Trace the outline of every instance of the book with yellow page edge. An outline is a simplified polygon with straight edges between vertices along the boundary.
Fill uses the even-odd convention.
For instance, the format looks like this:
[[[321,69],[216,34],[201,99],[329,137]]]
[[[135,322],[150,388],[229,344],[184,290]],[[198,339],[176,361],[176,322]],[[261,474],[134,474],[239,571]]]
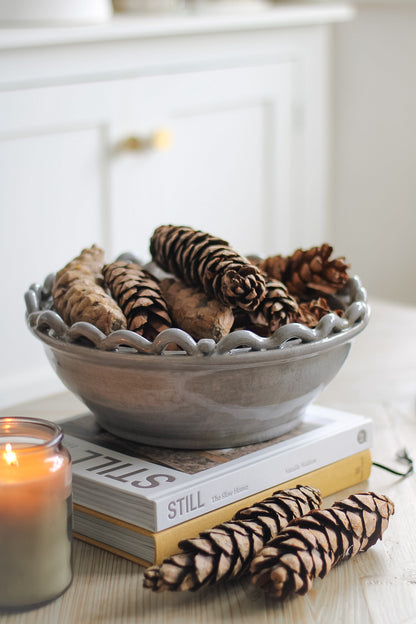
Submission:
[[[91,413],[63,423],[66,444],[72,455],[73,497],[74,503],[154,533],[169,528],[264,491],[370,448],[372,433],[371,420],[357,415],[312,405],[307,410],[300,424],[286,434],[264,442],[241,447],[205,451],[161,448],[145,445],[116,437],[99,427]]]
[[[296,486],[300,481],[302,485],[310,485],[319,489],[324,497],[367,480],[370,474],[372,462],[370,450],[367,449],[303,475],[299,478],[290,480],[182,523],[158,532],[153,532],[74,503],[74,537],[144,566],[159,564],[166,558],[179,551],[178,544],[183,539],[195,537],[201,532],[231,519],[238,510],[270,496],[277,490]]]

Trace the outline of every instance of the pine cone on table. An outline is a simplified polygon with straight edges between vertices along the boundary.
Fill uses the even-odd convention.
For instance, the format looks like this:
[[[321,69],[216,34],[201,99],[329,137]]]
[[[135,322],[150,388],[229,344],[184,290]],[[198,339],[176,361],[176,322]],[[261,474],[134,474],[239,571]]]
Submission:
[[[292,295],[303,299],[307,299],[318,294],[328,295],[338,293],[346,283],[348,279],[347,271],[349,267],[344,258],[329,259],[334,249],[328,244],[324,243],[323,245],[306,250],[298,249],[291,255],[286,257],[278,256],[269,257],[259,263],[259,268],[270,277],[283,281]]]
[[[159,566],[152,566],[146,569],[144,575],[144,587],[156,592],[169,591],[195,591],[206,585],[237,577],[247,572],[251,561],[264,545],[294,518],[301,516],[320,506],[321,498],[319,491],[309,486],[300,486],[286,490],[281,490],[251,507],[240,510],[231,521],[223,523],[212,529],[200,533],[199,537],[181,541],[178,546],[184,551],[167,559]]]
[[[294,594],[304,594],[310,590],[314,579],[318,577],[323,578],[336,564],[370,548],[383,534],[388,525],[390,516],[394,513],[394,503],[386,496],[371,492],[353,495],[336,503],[331,508],[314,510],[301,518],[296,519],[287,526],[259,552],[252,562],[250,569],[253,583],[271,597],[283,601]]]
[[[133,331],[151,341],[162,331],[171,327],[172,323],[165,300],[162,294],[157,280],[135,263],[120,260],[103,267],[103,273],[106,284],[126,316],[128,329]]]
[[[56,311],[69,326],[77,322],[82,321],[91,323],[107,335],[113,331],[126,328],[126,320],[120,308],[103,287],[103,277],[101,273],[104,259],[104,251],[96,245],[84,250],[72,260],[56,274],[52,289],[53,304]]]
[[[202,289],[208,297],[216,299],[223,304],[248,310],[255,310],[265,296],[266,290],[265,281],[258,268],[231,248],[227,242],[204,232],[183,226],[164,225],[157,228],[151,237],[150,248],[153,260],[164,270],[174,275],[190,286]]]

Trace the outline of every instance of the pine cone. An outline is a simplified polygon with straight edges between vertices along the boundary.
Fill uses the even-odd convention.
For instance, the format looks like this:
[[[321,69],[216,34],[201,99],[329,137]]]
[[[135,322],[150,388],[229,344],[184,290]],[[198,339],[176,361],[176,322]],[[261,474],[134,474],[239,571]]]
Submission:
[[[230,522],[225,522],[210,530],[202,532],[199,537],[182,541],[178,546],[184,551],[167,559],[159,566],[153,566],[145,570],[144,587],[157,592],[166,591],[195,591],[208,584],[240,576],[246,572],[255,554],[291,520],[319,507],[321,500],[320,491],[308,486],[299,486],[295,488],[277,491],[270,497],[250,507],[239,511]]]
[[[231,248],[227,242],[211,235],[191,228],[168,225],[164,225],[156,229],[151,237],[150,250],[154,261],[164,270],[176,276],[190,286],[203,289],[209,299],[216,299],[223,304],[248,310],[256,309],[265,295],[266,290],[265,281],[258,268]]]
[[[289,294],[285,285],[277,279],[266,279],[266,295],[256,310],[252,312],[239,311],[235,310],[235,329],[249,329],[262,336],[268,336],[281,326],[289,323],[296,319],[299,312],[299,307],[297,301]]]
[[[224,336],[228,334],[234,321],[234,316],[231,308],[220,303],[214,299],[208,299],[203,292],[187,286],[177,279],[165,279],[160,282],[160,289],[165,299],[174,324],[190,334],[196,340],[208,338],[218,341]]]
[[[322,578],[340,561],[354,556],[359,552],[364,552],[380,539],[388,525],[389,518],[394,512],[394,504],[388,497],[370,492],[354,495],[336,503],[331,508],[315,510],[301,518],[295,519],[273,539],[266,546],[255,558],[251,564],[252,582],[273,598],[284,600],[293,594],[304,594],[310,590],[314,579],[318,577]]]
[[[117,301],[126,316],[128,328],[151,341],[163,330],[171,327],[172,323],[166,304],[157,281],[137,264],[120,260],[103,267],[103,274],[106,282],[113,296]]]
[[[126,328],[126,320],[118,305],[105,291],[103,287],[103,278],[101,272],[104,255],[104,251],[94,244],[91,248],[84,249],[81,254],[72,260],[56,274],[52,290],[53,303],[55,309],[69,326],[78,321],[83,321],[91,323],[107,335],[115,330]]]
[[[260,270],[264,272],[265,275],[272,279],[276,279],[283,282],[286,278],[290,261],[290,256],[284,257],[278,254],[278,255],[268,257],[262,260],[256,261],[256,264]]]
[[[335,310],[331,310],[326,299],[322,297],[305,302],[300,303],[299,306],[298,314],[293,320],[304,324],[312,328],[316,326],[322,317],[327,314],[333,312],[342,318],[343,314],[343,310],[339,309]]]
[[[307,250],[298,249],[292,255],[285,258],[278,256],[266,258],[258,267],[268,275],[283,281],[292,295],[307,299],[312,295],[319,293],[324,294],[335,294],[345,285],[348,279],[347,271],[349,267],[344,258],[329,259],[333,251],[333,247],[326,243],[318,247],[314,247]]]

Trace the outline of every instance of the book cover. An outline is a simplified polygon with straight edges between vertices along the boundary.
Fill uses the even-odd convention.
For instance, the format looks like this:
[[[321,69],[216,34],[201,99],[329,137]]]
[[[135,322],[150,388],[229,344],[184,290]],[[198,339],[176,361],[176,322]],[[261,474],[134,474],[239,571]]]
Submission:
[[[298,486],[298,478],[286,482],[217,509],[170,528],[157,532],[151,532],[88,508],[74,504],[74,536],[82,540],[142,565],[160,564],[164,559],[179,551],[178,544],[181,540],[197,536],[201,532],[231,519],[239,509],[250,506],[272,495],[276,490]],[[301,476],[301,482],[305,485],[310,485],[319,489],[323,497],[357,484],[367,479],[370,475],[372,463],[370,450],[368,449]]]
[[[313,405],[309,407],[302,422],[288,434],[263,443],[227,449],[205,451],[156,448],[117,438],[99,427],[91,413],[63,423],[66,445],[71,453],[73,464],[73,495],[75,503],[154,532],[176,525],[285,482],[371,447],[372,421],[361,416]]]

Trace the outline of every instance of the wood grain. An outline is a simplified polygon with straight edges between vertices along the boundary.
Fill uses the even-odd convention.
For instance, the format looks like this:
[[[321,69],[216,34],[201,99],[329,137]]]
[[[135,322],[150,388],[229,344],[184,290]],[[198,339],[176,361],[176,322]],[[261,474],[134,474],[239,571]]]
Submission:
[[[396,511],[382,540],[367,552],[337,566],[325,579],[316,581],[310,593],[281,605],[268,599],[245,579],[210,588],[194,594],[154,594],[142,589],[143,568],[79,541],[74,540],[74,580],[70,589],[60,598],[45,608],[25,613],[0,616],[0,624],[157,624],[202,623],[255,624],[416,624],[416,542],[415,519],[416,481],[414,476],[403,479],[374,467],[370,479],[366,482],[325,499],[326,506],[354,492],[370,490],[386,494],[395,501]],[[404,446],[416,459],[416,308],[374,301],[369,326],[354,342],[351,353],[343,369],[322,394],[319,403],[368,415],[375,421],[373,459],[400,469],[394,458],[397,450]],[[59,420],[71,414],[84,412],[85,408],[69,393],[6,410],[8,414],[30,415]]]

